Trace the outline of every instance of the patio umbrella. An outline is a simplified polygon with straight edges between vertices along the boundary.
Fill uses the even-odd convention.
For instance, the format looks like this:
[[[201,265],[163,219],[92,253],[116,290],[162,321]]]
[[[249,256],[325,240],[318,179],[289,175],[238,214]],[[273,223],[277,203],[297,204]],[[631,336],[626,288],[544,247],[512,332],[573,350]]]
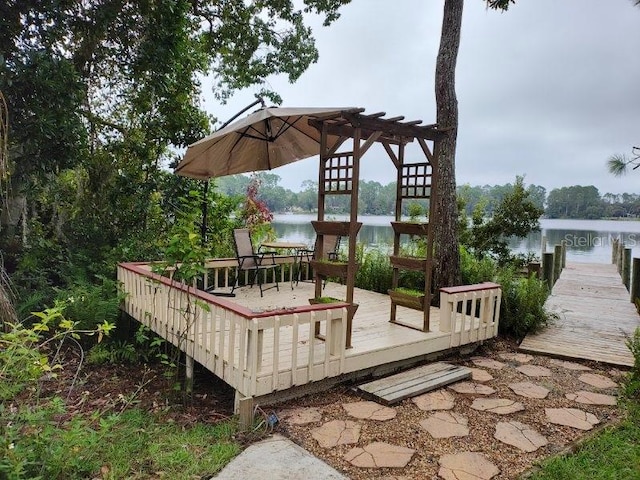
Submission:
[[[201,179],[264,170],[270,170],[320,153],[320,132],[308,124],[309,119],[320,119],[339,116],[344,111],[359,111],[352,108],[290,108],[268,107],[259,110],[190,145],[184,157],[176,168],[175,174]],[[341,137],[328,135],[328,145],[333,146]]]

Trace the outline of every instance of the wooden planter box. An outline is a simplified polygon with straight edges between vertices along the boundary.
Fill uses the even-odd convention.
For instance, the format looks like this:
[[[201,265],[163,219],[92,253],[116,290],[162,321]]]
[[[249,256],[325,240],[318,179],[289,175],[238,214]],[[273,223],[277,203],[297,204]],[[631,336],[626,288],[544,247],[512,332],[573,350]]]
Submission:
[[[315,273],[323,277],[334,277],[345,278],[347,277],[348,263],[340,262],[332,262],[320,261],[312,260],[310,263]]]
[[[395,256],[391,255],[390,258],[390,262],[393,268],[399,268],[407,270],[426,272],[427,259],[422,257],[411,257]]]
[[[404,222],[391,222],[392,227],[395,233],[399,234],[418,235],[423,236],[427,235],[428,231],[428,223]]]
[[[423,311],[425,304],[425,295],[412,295],[404,292],[393,290],[388,290],[388,293],[393,303],[397,305],[417,310]]]
[[[312,226],[318,235],[329,235],[344,236],[357,235],[362,225],[362,222],[355,222],[354,227],[354,231],[350,230],[351,226],[351,222],[341,221],[312,221]]]

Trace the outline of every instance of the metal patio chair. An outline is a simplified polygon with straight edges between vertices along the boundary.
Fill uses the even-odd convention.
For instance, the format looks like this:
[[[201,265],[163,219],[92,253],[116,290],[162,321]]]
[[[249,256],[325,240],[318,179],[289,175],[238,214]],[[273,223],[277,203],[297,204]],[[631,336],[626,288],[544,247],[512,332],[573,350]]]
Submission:
[[[275,252],[271,251],[256,253],[252,243],[249,230],[245,228],[235,229],[233,234],[238,266],[235,282],[231,292],[233,292],[239,285],[240,272],[250,271],[249,283],[252,287],[256,281],[260,289],[260,295],[263,296],[263,291],[275,287],[279,291],[277,276],[275,270],[278,266],[275,261]],[[273,287],[263,288],[263,272],[267,270],[271,270],[275,284]]]
[[[341,237],[334,235],[324,235],[323,240],[323,251],[319,253],[319,238],[316,237],[314,249],[299,250],[298,272],[296,284],[300,281],[303,263],[309,265],[312,260],[321,260],[323,259],[333,261],[338,259],[338,253],[340,245]],[[324,284],[326,286],[326,278]]]

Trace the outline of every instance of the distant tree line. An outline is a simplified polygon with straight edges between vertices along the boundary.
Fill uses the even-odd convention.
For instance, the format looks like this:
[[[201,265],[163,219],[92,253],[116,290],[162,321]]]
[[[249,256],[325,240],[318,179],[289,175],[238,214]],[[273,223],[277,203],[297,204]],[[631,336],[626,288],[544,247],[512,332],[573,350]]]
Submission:
[[[544,211],[544,215],[549,218],[570,218],[591,219],[640,217],[640,194],[630,193],[615,194],[609,193],[601,194],[595,186],[583,186],[577,185],[553,189],[547,194],[546,188],[539,185],[531,184],[524,187],[533,205]],[[295,192],[280,185],[281,177],[275,174],[262,172],[255,175],[260,183],[258,197],[274,212],[314,212],[317,208],[317,198],[318,186],[316,181],[308,180],[302,182],[300,192]],[[494,215],[496,208],[513,189],[515,184],[507,183],[502,185],[473,186],[466,184],[458,186],[457,190],[460,207],[469,218],[479,207],[488,216]],[[360,181],[359,213],[366,215],[392,215],[395,207],[396,183],[392,182],[385,185],[375,181]],[[227,195],[244,197],[251,178],[245,175],[236,175],[217,179],[216,184],[220,192]],[[349,212],[349,200],[347,195],[335,195],[327,197],[326,210],[328,214],[340,214]],[[408,209],[411,202],[405,202],[404,209]]]

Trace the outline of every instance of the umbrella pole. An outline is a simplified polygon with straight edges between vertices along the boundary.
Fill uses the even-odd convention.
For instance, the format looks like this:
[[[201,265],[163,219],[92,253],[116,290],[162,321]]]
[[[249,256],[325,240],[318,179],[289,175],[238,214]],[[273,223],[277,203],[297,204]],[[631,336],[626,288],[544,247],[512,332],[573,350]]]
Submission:
[[[208,205],[208,199],[209,179],[204,182],[203,190],[202,211],[201,234],[201,241],[203,246],[206,246],[207,240],[207,227]]]

